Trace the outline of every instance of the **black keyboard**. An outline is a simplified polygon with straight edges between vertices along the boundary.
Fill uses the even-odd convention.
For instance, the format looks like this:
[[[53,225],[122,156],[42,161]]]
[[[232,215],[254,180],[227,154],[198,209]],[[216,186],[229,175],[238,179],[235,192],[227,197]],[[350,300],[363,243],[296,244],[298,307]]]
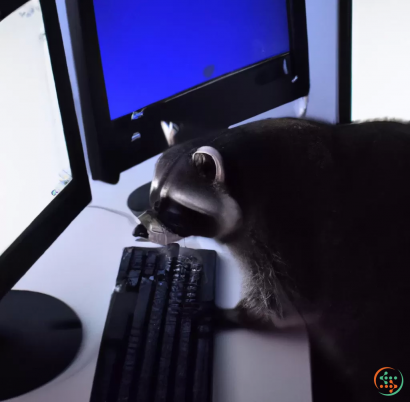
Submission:
[[[114,291],[111,301],[100,349],[90,402],[210,402],[212,398],[212,371],[214,292],[214,282],[216,255],[215,251],[180,248],[177,243],[161,248],[128,248],[124,250]]]

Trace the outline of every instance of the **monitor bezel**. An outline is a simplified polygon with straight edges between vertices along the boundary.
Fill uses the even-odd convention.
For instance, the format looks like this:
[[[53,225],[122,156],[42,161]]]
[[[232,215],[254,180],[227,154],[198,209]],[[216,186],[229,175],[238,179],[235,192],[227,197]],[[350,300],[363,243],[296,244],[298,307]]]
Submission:
[[[52,67],[65,137],[73,179],[11,245],[0,256],[0,298],[6,294],[31,267],[87,205],[91,200],[91,192],[84,157],[68,71],[56,5],[54,0],[40,0]],[[8,0],[0,6],[1,17],[0,21],[29,1],[25,0]],[[27,202],[31,201],[28,193]],[[56,262],[56,269],[58,269],[58,262]]]
[[[290,43],[289,53],[278,56],[199,86],[172,97],[149,106],[144,111],[144,118],[131,121],[130,114],[111,121],[106,91],[94,12],[93,0],[81,0],[78,5],[80,24],[75,29],[81,28],[82,36],[82,48],[81,55],[84,60],[87,90],[83,92],[82,103],[87,95],[90,106],[85,118],[90,119],[86,133],[87,148],[93,179],[115,184],[119,181],[119,173],[164,151],[168,146],[160,126],[160,120],[167,120],[199,127],[203,129],[223,129],[264,112],[307,95],[309,91],[309,71],[305,0],[287,0]],[[283,71],[283,59],[287,60],[290,74],[285,75]],[[77,71],[79,74],[80,56],[76,56]],[[140,133],[137,140],[132,141],[134,133]]]

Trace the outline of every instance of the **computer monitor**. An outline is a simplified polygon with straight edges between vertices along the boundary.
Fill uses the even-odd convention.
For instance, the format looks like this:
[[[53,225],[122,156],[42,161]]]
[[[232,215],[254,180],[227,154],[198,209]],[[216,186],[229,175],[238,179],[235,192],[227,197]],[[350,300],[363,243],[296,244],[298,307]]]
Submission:
[[[33,292],[9,291],[91,200],[91,196],[74,106],[56,7],[54,0],[8,0],[0,2],[0,229],[0,400],[12,398],[38,387],[60,374],[74,358],[81,343],[81,324],[74,312],[62,302],[49,296]]]
[[[224,0],[190,1],[184,0],[145,2],[137,4],[130,0],[83,0],[78,2],[82,32],[81,51],[76,52],[77,67],[80,71],[80,57],[84,56],[87,78],[84,82],[88,88],[83,90],[83,99],[90,94],[90,107],[86,114],[93,120],[86,131],[88,152],[93,178],[116,184],[120,172],[165,150],[168,144],[161,128],[162,121],[175,123],[179,128],[188,126],[195,132],[224,129],[236,123],[308,94],[309,80],[305,4],[304,0]],[[73,37],[78,30],[73,11],[71,21]]]

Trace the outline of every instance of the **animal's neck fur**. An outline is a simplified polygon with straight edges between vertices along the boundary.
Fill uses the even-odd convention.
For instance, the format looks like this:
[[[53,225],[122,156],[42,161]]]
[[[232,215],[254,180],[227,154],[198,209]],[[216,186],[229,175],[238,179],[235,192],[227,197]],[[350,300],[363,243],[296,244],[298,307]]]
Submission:
[[[243,288],[243,292],[242,307],[246,309],[251,315],[262,320],[269,319],[272,313],[282,317],[283,313],[283,301],[280,296],[280,291],[278,286],[282,283],[288,284],[287,290],[296,290],[292,287],[290,278],[287,272],[287,266],[278,254],[268,245],[262,241],[254,230],[250,230],[243,233],[238,239],[233,239],[229,246],[240,262],[243,268],[245,274]]]
[[[328,190],[333,167],[330,149],[330,138],[331,126],[295,121],[296,129],[287,125],[282,134],[272,136],[261,127],[261,132],[255,131],[252,138],[247,136],[248,141],[238,138],[241,148],[230,145],[229,149],[225,148],[224,141],[228,143],[235,140],[228,136],[214,141],[226,161],[227,190],[243,209],[243,228],[226,243],[237,256],[245,268],[244,307],[264,319],[273,312],[280,316],[283,312],[283,302],[280,296],[279,287],[283,288],[290,299],[315,297],[310,292],[318,287],[310,287],[310,281],[316,276],[314,263],[317,240],[323,230],[322,223],[326,221],[326,216],[329,212],[331,201]],[[263,137],[264,148],[258,145],[258,135]],[[306,270],[298,270],[302,265]],[[293,135],[293,140],[288,137]]]

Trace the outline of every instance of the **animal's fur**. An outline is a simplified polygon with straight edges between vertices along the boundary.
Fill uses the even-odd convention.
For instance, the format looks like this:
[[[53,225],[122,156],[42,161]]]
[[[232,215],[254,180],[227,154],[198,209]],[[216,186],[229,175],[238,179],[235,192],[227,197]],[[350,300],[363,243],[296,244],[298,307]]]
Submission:
[[[318,319],[307,324],[311,344],[314,400],[375,400],[379,395],[372,382],[373,375],[380,367],[389,366],[410,374],[410,125],[396,122],[371,122],[346,126],[337,126],[295,119],[263,120],[233,129],[220,135],[204,138],[167,151],[162,158],[186,158],[186,166],[190,166],[192,153],[200,146],[207,145],[215,147],[223,157],[226,181],[212,189],[216,197],[225,192],[238,204],[242,212],[242,225],[223,240],[240,259],[246,270],[246,283],[242,305],[250,314],[262,320],[271,318],[273,312],[280,316],[283,312],[282,289],[304,318],[313,313]],[[185,172],[180,171],[182,192]],[[172,161],[168,169],[178,169]],[[213,184],[203,182],[204,188]]]

